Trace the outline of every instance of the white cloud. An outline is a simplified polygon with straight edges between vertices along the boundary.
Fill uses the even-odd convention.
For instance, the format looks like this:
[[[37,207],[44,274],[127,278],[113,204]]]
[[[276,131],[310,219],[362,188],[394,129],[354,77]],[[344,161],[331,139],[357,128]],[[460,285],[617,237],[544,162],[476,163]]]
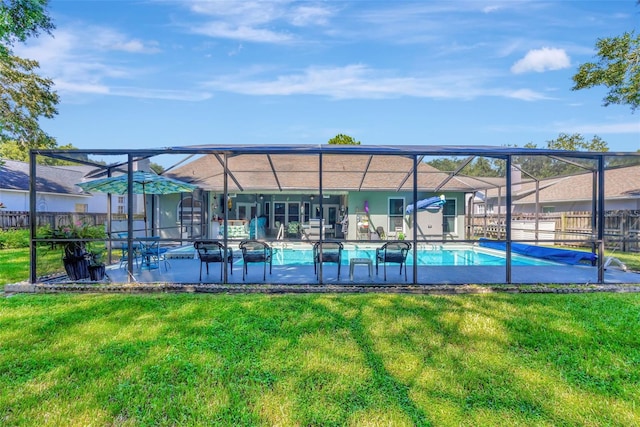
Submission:
[[[299,73],[281,75],[266,79],[258,79],[256,72],[245,78],[238,75],[223,76],[205,83],[206,86],[216,90],[255,96],[268,95],[276,96],[307,95],[325,96],[336,99],[382,99],[404,97],[414,97],[440,99],[471,99],[483,96],[493,96],[520,99],[529,101],[547,99],[544,95],[530,90],[520,90],[516,91],[504,89],[486,88],[486,83],[479,78],[476,69],[466,72],[449,72],[445,74],[428,76],[395,76],[386,71],[376,70],[360,64],[353,64],[342,67],[310,67]]]
[[[535,101],[539,100],[552,99],[538,92],[533,91],[529,89],[520,89],[518,90],[508,91],[506,94],[507,97],[527,101]]]
[[[569,126],[566,125],[558,126],[558,128],[563,128],[565,132],[587,134],[640,134],[640,121],[632,121],[630,122],[611,123],[603,124],[595,124],[591,123],[585,124],[573,124]]]
[[[497,5],[491,5],[482,8],[482,12],[487,14],[495,12],[501,9],[501,7]]]
[[[29,45],[21,45],[16,48],[16,54],[39,61],[43,75],[54,80],[55,90],[64,95],[86,95],[91,94],[142,98],[147,99],[163,99],[189,101],[200,101],[211,97],[211,93],[183,90],[137,88],[121,86],[123,80],[131,80],[142,75],[148,75],[148,69],[127,65],[119,65],[112,55],[118,53],[132,54],[132,61],[136,59],[136,54],[146,54],[159,52],[156,42],[145,42],[129,37],[114,29],[76,24],[72,27],[56,29],[55,37],[42,37],[32,40]]]
[[[196,34],[200,34],[206,36],[253,42],[270,43],[282,43],[290,41],[292,39],[291,35],[276,32],[269,30],[257,28],[251,26],[239,25],[234,25],[222,22],[211,22],[200,26],[193,27],[191,31]]]
[[[191,32],[212,37],[263,43],[285,43],[290,42],[296,37],[286,28],[317,26],[327,25],[328,19],[336,13],[330,8],[322,4],[305,3],[301,5],[287,1],[268,2],[258,1],[215,1],[213,2],[198,2],[190,3],[190,10],[195,13],[207,17],[208,21],[201,24],[194,24],[190,22],[187,26]],[[276,29],[279,25],[283,29]]]
[[[523,58],[518,61],[511,67],[511,71],[516,74],[524,73],[533,71],[538,72],[543,72],[549,70],[557,70],[567,68],[570,66],[570,58],[563,49],[552,48],[544,47],[545,48],[530,50]]]

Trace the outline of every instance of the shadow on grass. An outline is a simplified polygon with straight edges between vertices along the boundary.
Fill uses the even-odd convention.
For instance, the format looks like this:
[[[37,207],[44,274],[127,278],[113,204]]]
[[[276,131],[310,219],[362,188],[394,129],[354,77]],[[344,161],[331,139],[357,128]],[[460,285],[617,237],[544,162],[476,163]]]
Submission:
[[[372,294],[339,296],[327,295],[266,296],[248,295],[84,295],[20,296],[0,301],[0,420],[7,424],[101,424],[346,425],[365,421],[381,425],[478,424],[632,424],[638,421],[636,391],[640,386],[639,374],[633,368],[640,360],[639,295],[571,295],[409,296]]]

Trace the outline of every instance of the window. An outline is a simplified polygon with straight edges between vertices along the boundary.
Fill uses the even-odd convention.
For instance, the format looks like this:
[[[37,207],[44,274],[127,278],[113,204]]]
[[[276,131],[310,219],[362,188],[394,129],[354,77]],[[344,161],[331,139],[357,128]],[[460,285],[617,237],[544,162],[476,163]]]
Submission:
[[[202,235],[203,209],[204,205],[201,199],[192,197],[184,197],[177,207],[177,217],[181,225],[181,233],[187,233],[186,237],[190,238]]]
[[[553,206],[543,206],[542,211],[544,213],[551,213],[555,212],[555,207]]]
[[[125,214],[125,211],[124,206],[117,206],[117,213],[120,214]]]
[[[303,218],[303,222],[308,223],[310,218],[311,207],[310,202],[303,202],[303,209],[302,214]]]
[[[405,202],[404,198],[389,198],[388,213],[388,218],[389,222],[388,227],[389,232],[404,231],[404,223],[403,219],[405,207]]]
[[[276,227],[279,225],[275,223],[286,225],[291,222],[300,222],[300,202],[274,202],[274,211],[273,215],[274,221],[274,226]]]
[[[84,213],[88,212],[88,205],[86,204],[75,204],[75,212],[79,212]]]
[[[298,222],[300,221],[300,217],[299,213],[300,207],[299,203],[288,203],[288,222]]]
[[[118,204],[124,204],[125,202],[125,196],[118,196],[117,201]]]
[[[270,227],[270,212],[271,202],[268,202],[268,201],[264,203],[264,215],[265,215],[267,220],[266,225],[267,229],[268,228]]]
[[[457,199],[447,199],[445,204],[443,206],[443,233],[456,233],[457,203]]]
[[[277,227],[282,224],[283,226],[286,222],[286,203],[284,202],[274,202],[274,226]]]
[[[202,200],[191,198],[193,197],[184,197],[177,207],[177,217],[183,225],[189,224],[200,224],[202,221],[202,215],[203,205]]]

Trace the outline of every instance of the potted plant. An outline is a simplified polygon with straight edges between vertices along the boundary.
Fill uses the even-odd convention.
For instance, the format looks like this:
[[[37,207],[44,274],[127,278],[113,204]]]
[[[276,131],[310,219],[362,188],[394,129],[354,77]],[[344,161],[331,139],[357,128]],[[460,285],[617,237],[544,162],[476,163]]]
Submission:
[[[43,238],[52,239],[52,248],[62,246],[62,259],[64,267],[69,279],[74,280],[90,279],[89,267],[91,256],[87,250],[88,239],[96,239],[105,238],[105,233],[102,227],[85,224],[81,222],[77,222],[69,225],[61,225],[54,229],[46,227],[41,230],[41,234]]]
[[[100,248],[101,249],[93,249],[89,251],[87,256],[88,258],[89,264],[88,268],[91,281],[101,281],[105,278],[106,269],[105,265],[102,260],[104,252],[104,249]]]

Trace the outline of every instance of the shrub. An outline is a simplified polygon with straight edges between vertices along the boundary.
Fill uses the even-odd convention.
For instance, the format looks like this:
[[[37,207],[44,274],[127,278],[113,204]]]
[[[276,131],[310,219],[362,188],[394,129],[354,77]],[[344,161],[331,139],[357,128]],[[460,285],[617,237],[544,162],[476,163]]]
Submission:
[[[0,249],[15,249],[29,247],[29,237],[30,237],[28,229],[21,229],[19,230],[14,230],[0,231]]]

